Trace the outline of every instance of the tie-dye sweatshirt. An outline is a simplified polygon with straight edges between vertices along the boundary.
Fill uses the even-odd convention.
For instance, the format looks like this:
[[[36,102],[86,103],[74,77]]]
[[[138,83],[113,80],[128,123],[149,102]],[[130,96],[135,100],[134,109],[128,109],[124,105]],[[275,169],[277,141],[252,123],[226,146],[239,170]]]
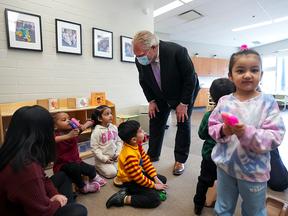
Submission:
[[[269,180],[270,164],[270,151],[278,147],[281,143],[284,137],[285,131],[285,126],[279,110],[278,105],[273,96],[262,93],[260,95],[242,102],[231,94],[221,98],[209,118],[209,134],[218,144],[212,149],[212,159],[215,163],[218,166],[227,172],[232,177],[252,182],[265,182]],[[238,120],[246,125],[246,129],[243,135],[239,138],[235,135],[221,137],[220,132],[223,125],[223,121],[221,117],[222,111],[233,115],[238,118]]]

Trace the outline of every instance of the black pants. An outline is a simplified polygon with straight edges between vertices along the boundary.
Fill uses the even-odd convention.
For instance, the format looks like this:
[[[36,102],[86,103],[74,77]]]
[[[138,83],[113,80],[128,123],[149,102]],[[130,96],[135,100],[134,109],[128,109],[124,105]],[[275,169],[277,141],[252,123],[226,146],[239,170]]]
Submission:
[[[288,173],[286,168],[282,161],[282,160],[279,154],[278,148],[277,148],[270,152],[271,159],[270,161],[271,165],[270,178],[268,182],[267,183],[269,187],[273,190],[278,191],[282,191],[288,188]]]
[[[72,182],[76,184],[78,188],[82,189],[85,185],[85,183],[82,179],[81,174],[88,176],[91,180],[92,179],[96,176],[96,171],[95,167],[84,162],[79,163],[77,162],[72,162],[61,166],[60,171],[63,171],[68,175]]]
[[[140,185],[134,181],[130,181],[132,182],[127,182],[123,183],[123,187],[127,187],[129,195],[131,195],[131,205],[136,207],[145,208],[153,208],[158,206],[161,202],[161,198],[158,192],[158,191],[153,188],[150,188],[144,187]],[[165,176],[158,174],[157,176],[162,183],[166,184],[167,180]],[[153,180],[150,176],[143,172],[144,175],[151,180]]]
[[[72,194],[72,190],[71,181],[68,176],[63,172],[61,171],[55,174],[50,178],[54,185],[57,189],[59,193],[67,197],[68,199],[67,204],[64,206],[60,208],[55,212],[54,216],[63,216],[67,215],[72,216],[87,216],[87,208],[79,204],[74,203],[74,199]]]
[[[61,207],[55,212],[54,216],[87,216],[88,213],[86,207],[82,205],[76,203],[72,203],[70,204],[66,204],[65,206]]]
[[[215,181],[217,178],[217,168],[214,162],[208,160],[202,159],[201,166],[200,176],[198,177],[198,181],[196,190],[196,194],[194,197],[194,203],[198,205],[204,206],[206,199],[206,195],[208,188],[213,186]]]
[[[157,117],[150,119],[149,140],[149,148],[147,152],[148,155],[153,157],[160,156],[163,142],[164,134],[166,127],[167,120],[169,116],[172,108],[168,106],[166,102],[162,106],[158,107],[160,112],[155,112]],[[192,113],[193,103],[188,106],[187,114],[189,119],[187,121],[186,117],[184,122],[177,122],[177,129],[175,141],[174,153],[175,161],[185,163],[188,157],[189,153],[191,138],[191,122],[190,118]]]

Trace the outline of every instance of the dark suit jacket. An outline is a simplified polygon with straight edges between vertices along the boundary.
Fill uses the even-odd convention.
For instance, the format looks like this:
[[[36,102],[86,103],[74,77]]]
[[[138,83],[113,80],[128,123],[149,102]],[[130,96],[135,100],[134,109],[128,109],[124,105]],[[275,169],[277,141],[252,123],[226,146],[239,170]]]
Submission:
[[[152,69],[150,64],[145,66],[141,65],[136,58],[135,62],[138,69],[139,75],[139,81],[148,102],[155,100],[158,106],[168,102],[170,106],[174,109],[178,106],[180,102],[191,105],[195,100],[200,89],[199,84],[198,77],[195,71],[194,66],[189,56],[186,48],[172,42],[166,42],[160,41],[159,47],[159,51],[161,80],[161,84],[162,92],[159,88]]]

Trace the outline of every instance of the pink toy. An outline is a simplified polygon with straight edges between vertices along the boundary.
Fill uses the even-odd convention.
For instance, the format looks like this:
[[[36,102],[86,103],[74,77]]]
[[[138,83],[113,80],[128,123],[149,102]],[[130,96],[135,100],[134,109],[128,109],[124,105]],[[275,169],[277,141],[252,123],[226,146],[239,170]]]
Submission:
[[[232,114],[229,118],[229,119],[231,126],[235,126],[233,125],[240,122],[238,120],[237,117],[233,116]]]
[[[74,118],[72,118],[71,120],[78,128],[80,125],[80,123]]]
[[[222,111],[221,116],[224,122],[227,126],[231,126],[229,119],[229,114],[224,112],[223,113]]]
[[[230,117],[229,114],[224,112],[223,113],[222,111],[221,116],[224,122],[227,126],[234,126],[234,124],[239,123],[238,119],[236,119],[238,118],[232,115]]]

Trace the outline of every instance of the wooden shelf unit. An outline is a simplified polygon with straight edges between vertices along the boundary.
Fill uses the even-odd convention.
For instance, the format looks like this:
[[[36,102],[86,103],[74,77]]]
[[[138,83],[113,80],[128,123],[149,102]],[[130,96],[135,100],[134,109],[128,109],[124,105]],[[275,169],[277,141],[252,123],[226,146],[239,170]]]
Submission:
[[[37,104],[37,101],[30,101],[26,102],[10,103],[4,104],[0,104],[0,133],[1,137],[0,142],[0,147],[1,147],[4,141],[4,137],[6,133],[6,129],[8,128],[11,118],[15,111],[24,106],[32,106]],[[65,112],[69,114],[70,118],[74,118],[81,121],[79,123],[83,123],[87,121],[87,118],[90,118],[92,114],[97,106],[91,106],[83,108],[77,109],[68,109],[67,106],[67,99],[59,99],[59,104],[60,108],[52,111],[48,111],[52,114],[58,112]],[[115,104],[114,104],[108,100],[106,100],[106,105],[110,107],[112,112],[113,118],[112,124],[116,125],[116,115]],[[90,139],[91,133],[91,129],[86,129],[79,137],[79,142],[85,141],[89,139]],[[94,154],[90,151],[86,151],[88,152],[80,152],[80,157],[83,159],[94,156],[92,155]],[[51,166],[51,165],[47,167],[48,168],[52,167]]]

